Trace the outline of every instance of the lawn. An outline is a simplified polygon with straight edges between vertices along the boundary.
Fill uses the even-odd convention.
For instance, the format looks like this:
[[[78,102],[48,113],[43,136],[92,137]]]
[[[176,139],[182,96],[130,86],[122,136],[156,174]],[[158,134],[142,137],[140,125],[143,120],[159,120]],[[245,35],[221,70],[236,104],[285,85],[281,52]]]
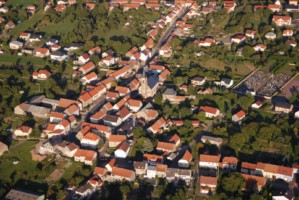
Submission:
[[[33,4],[37,4],[39,3],[38,0],[8,0],[6,4],[8,6],[23,6],[23,7]]]
[[[26,184],[30,188],[27,181],[33,181],[34,179],[34,184],[39,186],[36,188],[43,188],[41,189],[46,190],[44,183],[44,179],[53,171],[53,167],[46,167],[41,170],[37,168],[38,162],[33,161],[31,158],[31,154],[30,152],[34,147],[37,143],[36,141],[27,141],[12,148],[0,158],[0,185],[2,185],[0,192],[0,196],[4,195],[7,189],[16,184],[19,186],[26,187]],[[46,159],[46,160],[42,162],[44,166],[52,162]],[[15,165],[13,163],[14,160],[18,160],[20,162]],[[40,192],[46,192],[42,191]]]
[[[30,62],[34,65],[44,66],[46,63],[46,61],[44,59],[40,58],[22,56],[12,55],[11,55],[4,54],[0,55],[0,64],[8,65],[10,66],[16,64],[17,62],[21,64],[26,64]]]
[[[75,27],[76,29],[77,23],[78,25],[78,20],[77,20],[73,22],[70,21],[71,17],[72,16],[68,16],[60,22],[59,23],[55,23],[39,24],[37,28],[42,31],[49,35],[53,35],[58,33],[58,35],[67,33],[71,32]]]
[[[15,28],[9,33],[11,36],[18,37],[19,34],[23,32],[28,30],[28,29],[33,27],[42,19],[44,15],[44,11],[42,9],[37,12],[31,18],[27,20],[22,22],[15,27],[17,28]],[[19,0],[15,0],[17,1]],[[29,1],[31,0],[27,0]]]
[[[237,75],[244,76],[248,74],[253,70],[256,68],[251,64],[247,62],[244,61],[227,63],[224,61],[214,58],[206,57],[200,61],[200,65],[208,69],[214,69],[224,71],[226,70],[226,67],[230,67],[231,68],[233,73]]]

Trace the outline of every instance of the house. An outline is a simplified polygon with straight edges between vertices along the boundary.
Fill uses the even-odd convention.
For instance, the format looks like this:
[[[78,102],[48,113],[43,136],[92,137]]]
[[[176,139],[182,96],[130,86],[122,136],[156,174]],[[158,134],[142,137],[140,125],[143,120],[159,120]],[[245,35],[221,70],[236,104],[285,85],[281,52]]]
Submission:
[[[189,167],[192,160],[192,155],[188,149],[187,149],[184,154],[182,158],[178,161],[178,166],[183,168],[187,168]]]
[[[95,8],[95,4],[93,3],[86,3],[85,7],[87,11],[88,9],[89,11],[94,9]]]
[[[234,43],[240,44],[241,43],[245,41],[246,37],[245,35],[241,34],[237,34],[235,35],[231,38],[231,42]]]
[[[23,126],[19,126],[14,132],[14,135],[17,137],[28,137],[32,132],[32,128],[28,126],[22,125]]]
[[[111,174],[114,180],[122,181],[123,180],[130,181],[134,181],[136,176],[134,171],[122,168],[117,167],[113,167],[112,170]]]
[[[208,106],[200,106],[200,110],[201,110],[205,112],[205,116],[208,118],[212,118],[217,117],[220,115],[220,110],[214,107]]]
[[[278,26],[290,26],[292,22],[292,18],[289,16],[283,16],[277,15],[273,15],[272,19],[272,23],[273,23]]]
[[[104,180],[104,179],[107,174],[107,170],[103,167],[95,167],[93,173],[93,174],[98,176],[99,177],[103,180]]]
[[[289,5],[293,5],[297,6],[298,4],[298,0],[289,0]]]
[[[36,42],[40,42],[42,38],[42,35],[38,34],[30,34],[29,42],[31,43]]]
[[[53,51],[53,50],[52,48],[52,52],[50,56],[50,59],[53,60],[61,62],[66,60],[68,57],[68,56],[64,51],[60,50]]]
[[[101,139],[100,136],[94,133],[89,132],[85,134],[80,142],[81,146],[86,147],[92,148],[95,149],[97,148],[99,143]]]
[[[287,114],[291,112],[293,109],[293,105],[289,103],[285,102],[283,102],[279,101],[281,102],[276,102],[274,105],[274,109],[276,112],[280,112],[287,113]]]
[[[245,180],[245,188],[244,186],[243,190],[253,191],[257,192],[261,191],[262,187],[266,185],[266,181],[267,181],[265,177],[262,177],[253,175],[243,174],[243,173],[241,174],[242,176]]]
[[[105,117],[106,113],[105,111],[101,110],[97,112],[90,117],[90,121],[93,123],[99,123],[99,121],[103,119]]]
[[[109,148],[115,148],[119,145],[124,141],[126,140],[126,136],[124,135],[110,135],[109,139],[108,140],[109,143],[108,144]]]
[[[201,137],[201,142],[205,144],[207,143],[217,145],[215,146],[220,147],[220,144],[221,146],[223,140],[221,139],[223,138],[217,137],[205,136],[205,135]]]
[[[13,50],[17,50],[22,48],[24,44],[22,43],[24,42],[16,41],[11,41],[9,44],[9,48]]]
[[[33,72],[32,77],[33,79],[38,80],[45,80],[47,79],[52,75],[51,72],[50,72],[47,70],[40,70],[37,72]]]
[[[172,55],[172,49],[170,45],[166,43],[166,44],[161,47],[159,51],[159,55],[163,57],[168,58]]]
[[[283,31],[283,37],[292,37],[293,35],[293,30],[289,29],[287,29]]]
[[[269,32],[265,34],[265,38],[270,40],[274,40],[276,38],[276,34],[273,32]]]
[[[253,49],[257,52],[264,52],[266,48],[267,47],[263,44],[258,44],[254,46]]]
[[[255,175],[265,177],[268,179],[282,179],[288,182],[292,181],[294,177],[293,168],[291,167],[287,167],[279,165],[275,165],[271,164],[258,162],[257,164],[252,163],[242,162],[241,171],[241,173]]]
[[[82,54],[78,59],[78,62],[81,64],[86,64],[90,59],[90,57],[88,53],[86,53]]]
[[[63,155],[71,158],[75,156],[75,154],[79,148],[80,147],[75,144],[67,141],[63,141],[63,142],[57,145],[57,148]]]
[[[273,12],[279,12],[281,8],[281,5],[273,4],[268,4],[268,9],[272,11]]]
[[[234,82],[231,78],[225,77],[224,76],[221,80],[220,85],[226,87],[226,88],[230,88],[233,84]]]
[[[245,118],[246,115],[244,111],[242,110],[239,111],[232,116],[232,121],[235,122],[241,121],[241,120]]]
[[[116,164],[116,160],[117,159],[113,158],[105,165],[105,168],[110,172],[112,172],[112,170]]]
[[[294,118],[297,119],[299,119],[299,111],[296,111],[294,114]]]
[[[80,67],[79,71],[81,71],[84,75],[88,73],[94,69],[95,67],[94,63],[91,61],[89,62],[84,65]]]
[[[176,149],[176,145],[172,143],[166,142],[158,142],[156,149],[158,151],[160,151],[170,153],[175,151]]]
[[[24,32],[20,34],[19,37],[21,39],[27,41],[29,40],[31,34],[27,32]]]
[[[101,52],[101,48],[98,46],[97,46],[93,48],[88,51],[89,54],[92,55],[99,55]]]
[[[82,107],[84,108],[93,103],[93,99],[89,92],[84,92],[79,96],[78,101],[80,101],[82,103]]]
[[[92,165],[95,160],[96,160],[97,152],[91,150],[79,149],[78,149],[75,154],[74,156],[74,160],[78,162],[82,162],[87,165]]]
[[[118,92],[120,97],[122,97],[128,95],[130,93],[130,89],[127,87],[120,86],[116,86],[115,91]]]
[[[113,115],[107,114],[103,119],[104,124],[111,127],[117,127],[122,123],[122,119],[119,117],[115,115]]]
[[[45,46],[51,47],[52,45],[56,45],[60,42],[58,40],[54,38],[49,38],[51,39],[46,40],[45,44],[47,45]]]
[[[50,118],[49,122],[50,121],[52,123],[58,123],[64,119],[65,115],[64,113],[56,112],[54,112],[52,111],[49,116]]]
[[[200,190],[199,192],[203,194],[211,194],[215,192],[217,185],[217,179],[218,181],[217,177],[200,176],[199,179]]]
[[[214,44],[216,44],[216,40],[214,38],[210,37],[206,37],[205,39],[197,41],[195,41],[196,44],[201,47],[209,47],[213,45]]]
[[[66,9],[66,5],[62,4],[58,4],[55,8],[55,11],[59,13],[61,13]]]
[[[89,92],[93,99],[93,101],[97,100],[98,99],[103,95],[105,94],[107,90],[105,86],[102,84],[100,84],[95,87]]]
[[[263,104],[262,101],[258,100],[254,102],[251,106],[253,108],[259,109]]]
[[[8,7],[4,6],[0,8],[0,13],[8,13],[9,9]]]
[[[237,170],[238,160],[236,157],[225,157],[222,159],[221,168],[224,169],[235,171]]]
[[[146,43],[142,46],[140,48],[141,51],[144,51],[145,49],[149,49],[153,48],[154,44],[154,40],[151,38],[149,38]]]
[[[5,26],[6,31],[7,30],[9,29],[13,29],[17,26],[11,21],[9,21]]]
[[[99,65],[102,66],[110,66],[116,64],[118,59],[112,56],[108,56],[99,61]]]
[[[52,44],[51,46],[50,44],[50,49],[52,53],[57,51],[61,49],[61,46],[57,44]],[[52,54],[51,53],[51,55],[52,55]],[[66,55],[66,54],[65,53],[65,55]]]
[[[8,200],[24,199],[33,200],[38,200],[45,199],[45,195],[43,194],[38,193],[34,192],[34,187],[33,189],[32,187],[33,191],[26,190],[20,189],[11,189],[6,195],[3,199]]]
[[[125,158],[127,157],[130,150],[130,144],[125,140],[121,142],[114,153],[114,154],[116,158]]]
[[[205,78],[203,77],[195,77],[191,79],[191,84],[194,86],[202,86],[205,82]]]
[[[145,153],[144,155],[143,153],[143,161],[149,164],[150,165],[156,165],[158,163],[163,163],[164,161],[163,156],[153,154],[149,154]]]
[[[167,167],[167,165],[163,164],[158,164],[160,163],[156,164],[156,176],[159,177],[164,177],[162,178],[166,177]]]
[[[179,136],[176,134],[174,134],[174,135],[170,137],[168,141],[171,143],[175,144],[176,148],[177,147],[179,146],[181,141]]]
[[[133,164],[136,175],[139,176],[145,175],[147,170],[148,164],[144,162],[142,162],[134,161],[134,162]]]
[[[199,167],[208,168],[217,168],[219,167],[220,155],[212,155],[200,154],[199,159]]]
[[[162,117],[160,117],[157,121],[153,122],[155,123],[151,125],[147,130],[149,132],[153,134],[160,133],[161,133],[162,130],[166,124],[166,122],[164,118]]]
[[[143,104],[142,105],[142,101],[133,99],[129,99],[127,103],[128,108],[133,112],[135,112],[135,113],[139,111],[141,108]]]
[[[157,118],[158,117],[158,113],[157,111],[153,109],[152,105],[149,102],[147,105],[140,110],[137,114],[137,118],[140,119],[144,120],[145,122],[149,122]]]
[[[253,39],[254,39],[257,33],[257,31],[253,30],[246,30],[245,32],[245,36],[250,38]]]
[[[84,85],[89,84],[98,79],[97,74],[94,72],[92,72],[86,75],[82,78],[80,80],[83,86]]]
[[[146,174],[146,178],[151,179],[156,178],[156,166],[154,165],[149,165],[147,168]]]
[[[35,48],[34,52],[34,56],[42,58],[46,57],[50,55],[50,53],[49,49],[45,48]]]

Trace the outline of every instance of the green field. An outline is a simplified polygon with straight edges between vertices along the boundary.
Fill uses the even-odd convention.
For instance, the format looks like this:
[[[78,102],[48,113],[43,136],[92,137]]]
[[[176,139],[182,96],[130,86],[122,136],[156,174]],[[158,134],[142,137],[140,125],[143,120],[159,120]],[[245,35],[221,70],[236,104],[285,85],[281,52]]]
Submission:
[[[27,6],[33,4],[38,4],[38,0],[8,0],[6,4],[8,6]]]
[[[2,54],[1,56],[0,54],[0,64],[9,65],[9,66],[13,65],[17,63],[22,64],[26,64],[30,62],[31,63],[34,65],[38,65],[43,66],[47,63],[46,62],[45,60],[41,58],[29,57],[13,55]]]
[[[26,181],[22,180],[34,180],[35,184],[39,185],[36,189],[42,188],[46,189],[43,184],[44,178],[48,176],[51,172],[52,168],[46,168],[40,171],[37,167],[38,162],[33,161],[31,158],[31,154],[30,152],[38,142],[34,141],[27,141],[19,145],[13,144],[10,150],[1,157],[0,158],[0,185],[2,185],[0,192],[0,196],[3,196],[7,189],[16,184],[21,186],[26,187]],[[42,162],[46,165],[50,163],[50,161],[46,160]],[[13,163],[14,160],[18,160],[20,162],[15,165]],[[46,191],[41,191],[44,192]]]
[[[227,63],[223,61],[216,58],[206,58],[201,61],[200,60],[200,65],[208,69],[214,69],[224,71],[226,67],[231,67],[234,74],[243,76],[248,74],[256,68],[251,64],[247,62],[237,62]]]

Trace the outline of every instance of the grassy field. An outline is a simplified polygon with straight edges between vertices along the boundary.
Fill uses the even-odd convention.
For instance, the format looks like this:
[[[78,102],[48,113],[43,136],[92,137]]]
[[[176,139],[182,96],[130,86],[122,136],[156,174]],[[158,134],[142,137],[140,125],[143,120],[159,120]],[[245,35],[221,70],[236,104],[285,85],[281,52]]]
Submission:
[[[39,3],[38,0],[8,0],[6,4],[8,6],[27,6],[33,4],[37,4]]]
[[[231,67],[232,70],[234,74],[240,75],[243,76],[249,74],[255,67],[249,63],[247,62],[242,62],[242,64],[238,62],[232,63],[227,63],[223,61],[216,58],[206,58],[201,61],[200,60],[200,65],[201,65],[206,68],[210,69],[214,69],[224,71],[226,67]]]
[[[4,195],[6,189],[16,184],[23,187],[26,187],[27,181],[33,180],[35,184],[41,186],[36,188],[46,189],[43,184],[44,180],[51,172],[53,168],[49,167],[44,167],[46,168],[41,170],[37,168],[38,162],[33,161],[31,158],[31,154],[30,152],[34,147],[37,143],[36,141],[27,141],[23,143],[10,149],[9,152],[4,154],[0,159],[0,185],[2,185],[0,192],[0,196]],[[52,162],[48,160],[44,160],[43,165],[45,166]],[[20,162],[15,165],[13,163],[14,160],[18,160]],[[27,186],[30,188],[30,185]],[[15,144],[11,145],[14,146]],[[41,191],[44,192],[46,191]]]
[[[18,62],[18,63],[22,64],[26,64],[26,63],[30,62],[34,65],[44,66],[46,63],[46,61],[45,60],[41,58],[29,57],[13,55],[2,54],[1,56],[0,54],[0,64],[8,65],[9,66],[13,65]]]
[[[14,37],[18,37],[19,34],[23,32],[28,30],[28,29],[32,27],[40,21],[44,15],[44,11],[42,10],[40,10],[34,14],[31,18],[27,20],[22,22],[16,26],[17,27],[13,29],[9,34]]]

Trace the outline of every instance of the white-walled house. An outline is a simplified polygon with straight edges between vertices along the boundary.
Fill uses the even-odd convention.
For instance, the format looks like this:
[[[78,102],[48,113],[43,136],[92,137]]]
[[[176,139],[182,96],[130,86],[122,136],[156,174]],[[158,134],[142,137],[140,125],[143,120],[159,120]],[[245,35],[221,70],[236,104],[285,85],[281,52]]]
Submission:
[[[178,166],[184,168],[188,168],[190,165],[190,163],[192,159],[192,155],[189,150],[186,150],[183,156],[178,162]]]
[[[199,167],[208,168],[212,168],[214,169],[219,167],[220,155],[212,155],[200,154],[199,159]]]
[[[85,134],[80,142],[81,144],[81,146],[93,148],[97,148],[97,147],[99,143],[101,138],[97,134],[89,132],[90,133]]]
[[[27,137],[32,133],[32,129],[31,127],[22,125],[23,126],[18,127],[14,132],[14,135],[17,137]]]
[[[127,157],[130,150],[130,145],[126,140],[124,141],[119,145],[117,149],[114,153],[115,157],[118,158],[125,158]]]

